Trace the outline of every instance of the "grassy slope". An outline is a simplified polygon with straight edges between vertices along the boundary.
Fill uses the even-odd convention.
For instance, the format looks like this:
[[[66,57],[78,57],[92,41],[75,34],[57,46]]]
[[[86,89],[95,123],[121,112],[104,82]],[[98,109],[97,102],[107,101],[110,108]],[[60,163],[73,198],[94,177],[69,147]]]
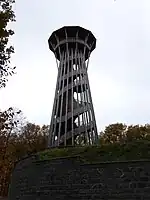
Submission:
[[[136,141],[136,142],[124,144],[112,144],[100,146],[77,147],[65,148],[56,148],[43,151],[38,153],[40,161],[41,160],[50,160],[56,158],[65,157],[78,156],[82,159],[81,160],[87,163],[91,163],[107,161],[116,161],[133,160],[146,159],[150,159],[150,141]]]

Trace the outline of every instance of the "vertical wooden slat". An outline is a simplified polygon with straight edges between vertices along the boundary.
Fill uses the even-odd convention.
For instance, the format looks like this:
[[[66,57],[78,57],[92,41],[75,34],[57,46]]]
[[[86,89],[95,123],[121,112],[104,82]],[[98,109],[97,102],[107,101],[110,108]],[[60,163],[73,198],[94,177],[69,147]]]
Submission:
[[[48,138],[48,147],[49,149],[52,145],[52,136],[53,132],[54,118],[54,114],[56,107],[57,94],[58,90],[58,84],[57,85],[56,83],[55,95],[54,100],[52,113],[51,117],[51,121],[50,126]],[[59,71],[60,71],[60,67],[58,70],[57,81],[57,84],[58,82],[60,74]]]
[[[85,116],[85,105],[84,98],[83,94],[84,96],[83,92],[84,94],[83,85],[83,79],[81,75],[82,69],[81,71],[82,67],[82,61],[81,61],[83,54],[81,53],[79,53],[79,63],[80,77],[81,92],[81,100],[84,112],[82,114],[82,119],[84,123],[86,138],[84,134],[84,136],[85,144],[87,141],[88,136],[87,132],[87,128]]]
[[[56,115],[56,117],[54,125],[54,131],[53,129],[54,134],[52,138],[52,144],[54,144],[55,137],[56,133],[56,128],[57,122],[58,112],[59,104],[60,96],[61,95],[57,94],[57,100],[56,109],[56,113],[53,115]],[[58,90],[60,91],[61,87],[61,80],[63,67],[63,63],[62,60],[63,62],[64,53],[62,53],[62,56],[60,62],[60,67],[59,65],[60,71],[60,76],[59,74],[57,82],[58,86]]]
[[[84,102],[86,102],[84,105],[88,107],[89,109],[88,105],[88,102],[86,100],[86,93],[88,88],[87,87],[87,82],[85,81],[87,81],[85,77],[86,77],[87,72],[86,70],[86,74],[84,76],[84,86],[85,90],[83,94],[84,98]],[[84,49],[81,65],[81,68],[82,70],[87,68],[84,67],[86,67],[85,62],[85,55],[87,48],[85,44]],[[88,119],[87,110],[85,113],[86,126],[88,126]],[[90,140],[89,131],[87,131],[87,140],[89,140],[89,144],[90,144]],[[89,33],[85,39],[85,43],[87,43],[89,37]],[[87,105],[85,104],[87,103]]]
[[[74,97],[73,99],[74,95],[72,94],[74,93],[73,89],[74,91],[74,87],[73,72],[73,49],[71,49],[71,74],[72,72],[71,80],[72,84],[71,95],[71,103],[72,117],[72,144],[74,147],[74,120],[73,115],[74,117],[74,110],[73,101]]]
[[[61,100],[60,104],[61,102],[60,109],[59,124],[58,138],[57,145],[59,146],[60,139],[60,135],[62,120],[61,122],[62,116],[62,112],[63,104],[64,90],[64,79],[65,78],[61,79],[62,84],[61,95]],[[63,66],[64,70],[64,74],[66,70],[66,52],[64,55],[64,59],[61,61],[65,64]],[[61,76],[60,78],[62,78]]]
[[[79,63],[77,62],[78,56],[78,44],[76,41],[75,55],[74,53],[75,57],[75,68],[76,72],[79,70]],[[80,104],[79,103],[79,95],[78,86],[76,83],[76,87],[77,99],[77,106],[78,104],[77,109],[78,109]],[[78,122],[78,128],[80,128],[80,116],[79,118],[80,113],[77,114]],[[77,80],[78,75],[77,74],[79,73],[76,73],[76,80]],[[78,32],[76,35],[76,38],[78,38]],[[80,139],[80,136],[79,137]]]
[[[91,103],[91,109],[93,121],[94,129],[94,135],[95,139],[94,140],[94,144],[97,144],[98,140],[98,134],[97,129],[95,116],[93,104],[91,94],[89,82],[88,75],[86,76],[88,87],[89,92],[89,96]]]
[[[67,144],[66,137],[67,131],[67,127],[68,123],[67,125],[68,119],[67,121],[68,111],[68,89],[69,75],[69,51],[68,42],[66,42],[66,50],[67,64],[67,77],[66,75],[67,79],[67,84],[66,99],[66,104],[65,119],[65,131],[64,135],[65,133],[64,142],[65,147]],[[67,33],[65,29],[66,41],[67,39]]]

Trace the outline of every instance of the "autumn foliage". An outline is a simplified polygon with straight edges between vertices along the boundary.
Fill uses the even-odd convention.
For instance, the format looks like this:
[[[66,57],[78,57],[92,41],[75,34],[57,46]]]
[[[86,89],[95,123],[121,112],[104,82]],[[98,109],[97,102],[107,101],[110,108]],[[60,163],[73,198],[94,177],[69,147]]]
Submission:
[[[128,126],[124,124],[120,123],[115,123],[117,124],[112,124],[106,127],[104,131],[100,133],[100,141],[99,139],[100,144],[105,144],[122,143],[120,144],[127,143],[142,140],[150,140],[150,124],[140,125],[132,125]]]
[[[43,125],[45,126],[40,127],[39,125],[31,124],[33,123],[26,122],[21,111],[16,109],[10,108],[4,112],[0,112],[0,166],[0,196],[7,196],[8,192],[8,188],[10,179],[11,172],[15,164],[15,162],[22,158],[24,156],[43,150],[47,147],[47,142],[48,126]]]

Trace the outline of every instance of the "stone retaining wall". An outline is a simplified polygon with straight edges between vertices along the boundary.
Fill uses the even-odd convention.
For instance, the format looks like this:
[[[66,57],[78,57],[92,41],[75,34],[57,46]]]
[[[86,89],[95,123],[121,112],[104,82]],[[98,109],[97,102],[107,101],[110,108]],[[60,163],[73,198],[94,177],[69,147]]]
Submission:
[[[88,199],[93,200],[100,200],[104,199],[109,200],[117,200],[121,199],[128,200],[150,200],[150,161],[140,161],[118,162],[113,162],[93,164],[83,164],[79,159],[75,158],[65,158],[43,161],[38,161],[35,157],[31,157],[18,162],[12,174],[12,178],[10,186],[9,195],[9,200],[54,200],[58,199],[61,200],[77,200],[81,199],[86,200]]]

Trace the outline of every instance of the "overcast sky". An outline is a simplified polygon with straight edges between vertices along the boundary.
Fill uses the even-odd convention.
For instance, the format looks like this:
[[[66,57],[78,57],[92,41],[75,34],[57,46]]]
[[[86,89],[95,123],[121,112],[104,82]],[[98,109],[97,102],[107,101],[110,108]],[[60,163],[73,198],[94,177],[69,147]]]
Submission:
[[[97,123],[99,131],[103,130],[105,126],[112,123],[121,122],[128,124],[141,124],[150,123],[150,0],[62,0],[44,0],[40,1],[34,0],[17,0],[15,7],[17,20],[13,27],[15,31],[15,35],[12,39],[12,43],[15,47],[16,52],[12,59],[12,64],[17,66],[17,74],[10,78],[5,89],[0,89],[0,108],[6,109],[12,106],[21,109],[29,121],[39,124],[49,124],[51,116],[57,75],[57,71],[56,62],[53,54],[48,48],[48,38],[54,30],[66,25],[78,25],[91,30],[97,39],[97,47],[91,54],[88,72]]]

